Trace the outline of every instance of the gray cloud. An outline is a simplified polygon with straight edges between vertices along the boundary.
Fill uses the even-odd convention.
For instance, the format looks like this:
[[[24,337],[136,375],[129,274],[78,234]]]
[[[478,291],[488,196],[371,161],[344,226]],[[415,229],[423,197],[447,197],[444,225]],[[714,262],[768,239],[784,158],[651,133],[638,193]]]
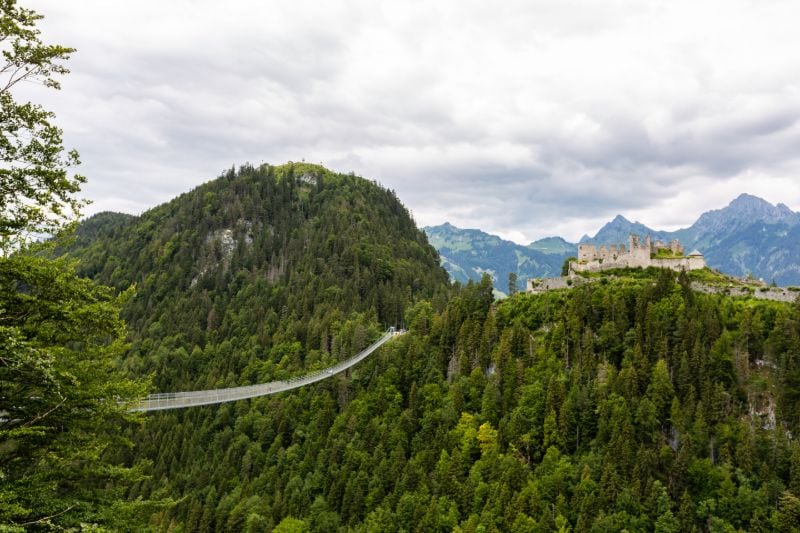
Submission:
[[[744,190],[800,208],[800,123],[800,36],[794,26],[800,11],[794,3],[624,1],[611,4],[553,1],[507,1],[499,7],[482,2],[393,3],[353,2],[346,6],[306,1],[277,4],[244,0],[221,5],[204,0],[143,1],[128,5],[91,0],[78,3],[32,0],[24,3],[43,13],[45,38],[79,48],[60,94],[31,90],[30,96],[56,112],[68,143],[80,150],[94,208],[139,212],[211,178],[232,165],[305,159],[376,179],[396,191],[422,225],[445,222],[486,229],[523,242],[559,232],[574,240],[620,212],[650,225],[686,226],[703,210],[719,207]]]

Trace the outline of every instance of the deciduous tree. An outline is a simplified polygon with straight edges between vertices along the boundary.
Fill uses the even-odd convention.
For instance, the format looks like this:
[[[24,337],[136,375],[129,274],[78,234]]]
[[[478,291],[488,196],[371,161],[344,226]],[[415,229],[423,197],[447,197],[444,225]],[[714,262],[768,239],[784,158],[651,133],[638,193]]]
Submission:
[[[42,43],[36,23],[43,17],[31,10],[18,6],[15,0],[0,0],[0,128],[0,251],[7,254],[33,236],[54,233],[73,220],[79,213],[85,202],[76,196],[85,177],[68,172],[69,167],[79,163],[76,151],[65,151],[62,140],[62,130],[53,123],[54,114],[36,103],[16,101],[14,91],[23,83],[31,83],[58,90],[60,86],[57,76],[69,72],[63,64],[75,49]]]
[[[11,91],[24,81],[59,89],[55,76],[68,72],[62,63],[74,50],[41,42],[36,24],[42,16],[18,6],[15,0],[0,0],[0,174],[0,531],[15,531],[30,527],[45,529],[75,529],[98,523],[114,528],[137,523],[132,506],[122,503],[125,488],[139,473],[112,460],[112,451],[125,444],[122,430],[134,416],[128,410],[132,400],[144,395],[144,384],[121,377],[117,360],[126,348],[126,329],[119,312],[130,291],[115,295],[112,290],[76,276],[74,263],[65,259],[51,260],[42,256],[43,247],[30,242],[32,236],[58,232],[73,222],[84,202],[76,196],[83,178],[69,175],[68,166],[77,163],[77,153],[64,153],[60,130],[50,122],[54,114],[33,103],[16,103]]]

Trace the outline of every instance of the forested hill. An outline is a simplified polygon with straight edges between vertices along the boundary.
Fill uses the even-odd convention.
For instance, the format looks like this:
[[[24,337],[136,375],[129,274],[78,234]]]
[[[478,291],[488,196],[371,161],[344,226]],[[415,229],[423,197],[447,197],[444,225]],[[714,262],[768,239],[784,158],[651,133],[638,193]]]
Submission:
[[[570,290],[493,301],[491,279],[450,287],[436,255],[393,194],[359,178],[331,174],[322,168],[299,166],[242,168],[137,218],[100,215],[84,224],[69,252],[82,259],[83,272],[121,288],[136,281],[138,293],[125,307],[134,342],[123,364],[134,375],[152,374],[158,391],[185,390],[262,382],[289,376],[349,356],[377,336],[384,325],[402,321],[410,330],[347,373],[293,392],[227,404],[149,414],[143,427],[130,429],[135,448],[118,453],[119,461],[143,464],[149,477],[133,482],[127,498],[174,502],[150,514],[135,528],[163,531],[622,531],[792,531],[800,519],[800,333],[800,306],[694,293],[673,272],[638,271]]]
[[[280,166],[242,167],[137,217],[112,213],[97,214],[83,223],[67,253],[80,258],[79,272],[120,289],[136,283],[137,293],[124,312],[136,340],[171,339],[172,345],[190,350],[223,341],[248,343],[264,351],[280,349],[293,353],[298,344],[303,348],[294,364],[328,353],[342,323],[353,318],[360,326],[380,329],[401,323],[405,306],[420,297],[429,298],[446,287],[446,274],[438,265],[438,256],[394,193],[356,176],[336,174],[309,163]],[[140,354],[136,349],[126,364],[147,371],[165,362],[159,357],[150,357],[150,346]],[[228,359],[226,372],[203,377],[213,382],[239,379],[239,369]],[[193,385],[191,375],[177,382],[157,372],[158,386],[182,387]],[[192,366],[200,375],[204,367],[195,361]]]

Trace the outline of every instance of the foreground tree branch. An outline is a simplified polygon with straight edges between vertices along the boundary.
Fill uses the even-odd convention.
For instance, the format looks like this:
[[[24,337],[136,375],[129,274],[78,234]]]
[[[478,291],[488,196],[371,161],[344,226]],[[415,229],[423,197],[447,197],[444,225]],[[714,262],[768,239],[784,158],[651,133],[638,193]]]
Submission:
[[[65,150],[62,139],[62,130],[52,123],[54,115],[40,106],[29,102],[17,102],[12,89],[22,82],[37,83],[53,89],[61,88],[57,77],[70,72],[63,64],[75,50],[65,46],[44,44],[35,25],[43,16],[18,6],[15,0],[0,0],[0,51],[2,58],[0,73],[0,253],[7,255],[32,238],[47,234],[55,234],[78,216],[86,201],[75,197],[86,178],[69,172],[69,168],[79,164],[78,153]]]

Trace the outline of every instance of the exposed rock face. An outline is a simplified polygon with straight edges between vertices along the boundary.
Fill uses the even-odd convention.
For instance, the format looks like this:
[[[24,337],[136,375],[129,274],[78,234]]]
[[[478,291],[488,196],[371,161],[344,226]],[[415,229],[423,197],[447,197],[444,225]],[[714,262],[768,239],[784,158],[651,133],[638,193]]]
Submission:
[[[697,242],[717,234],[740,230],[757,221],[767,224],[785,224],[791,226],[800,224],[800,214],[794,212],[785,205],[781,203],[774,205],[760,198],[747,194],[742,194],[723,209],[713,210],[705,213],[686,231],[691,233],[692,240]]]
[[[239,220],[236,228],[224,228],[209,232],[204,241],[204,249],[200,259],[201,265],[200,270],[190,283],[193,288],[203,276],[220,268],[224,271],[228,269],[234,252],[238,244],[235,234],[237,229],[244,235],[240,238],[248,248],[253,244],[252,225],[250,221]]]
[[[776,409],[775,402],[771,394],[765,393],[748,395],[749,413],[751,422],[762,429],[768,430],[772,430],[776,428]]]
[[[223,263],[228,263],[236,245],[236,241],[233,236],[233,230],[229,228],[222,229],[212,232],[205,238],[206,245],[212,245],[215,243],[219,243]]]

